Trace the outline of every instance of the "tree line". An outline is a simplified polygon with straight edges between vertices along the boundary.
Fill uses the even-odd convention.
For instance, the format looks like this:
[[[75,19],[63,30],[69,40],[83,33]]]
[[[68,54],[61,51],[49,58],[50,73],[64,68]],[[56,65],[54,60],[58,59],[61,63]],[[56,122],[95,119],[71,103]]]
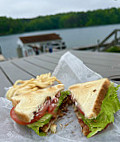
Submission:
[[[41,16],[35,18],[29,19],[16,19],[5,17],[0,17],[0,35],[14,34],[19,33],[42,30],[59,29],[70,28],[81,27],[94,26],[101,25],[116,24],[120,23],[120,8],[111,8],[109,9],[103,9],[105,10],[100,9],[92,11],[82,12],[73,12],[58,14],[55,15]]]

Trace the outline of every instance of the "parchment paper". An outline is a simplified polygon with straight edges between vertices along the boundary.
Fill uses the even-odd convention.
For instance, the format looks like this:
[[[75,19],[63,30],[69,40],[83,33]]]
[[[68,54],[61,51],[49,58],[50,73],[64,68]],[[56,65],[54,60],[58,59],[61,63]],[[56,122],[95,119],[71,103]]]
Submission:
[[[83,135],[81,131],[81,128],[75,115],[72,107],[69,107],[69,111],[67,113],[62,119],[57,121],[57,133],[55,134],[48,134],[48,136],[44,137],[40,137],[33,131],[26,126],[22,126],[17,124],[11,120],[9,113],[11,108],[12,108],[12,105],[10,101],[2,97],[0,97],[0,142],[39,142],[43,141],[48,142],[99,142],[108,142],[108,141],[112,142],[114,141],[119,142],[120,140],[120,111],[118,111],[115,115],[115,122],[112,124],[108,126],[108,128],[94,136],[94,137],[88,139],[84,136]],[[66,52],[61,58],[56,68],[53,73],[53,75],[54,75],[64,83],[66,89],[71,85],[75,83],[85,82],[88,81],[95,80],[101,78],[101,76],[93,71],[91,70],[83,64],[83,62],[69,52]],[[119,89],[118,94],[120,94],[120,90]]]

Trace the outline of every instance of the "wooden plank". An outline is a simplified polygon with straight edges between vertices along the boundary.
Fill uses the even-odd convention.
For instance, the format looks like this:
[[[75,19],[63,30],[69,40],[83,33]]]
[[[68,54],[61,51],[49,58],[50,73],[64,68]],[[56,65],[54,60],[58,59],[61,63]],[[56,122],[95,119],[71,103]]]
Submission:
[[[16,65],[16,66],[20,68],[29,74],[32,74],[30,75],[37,77],[35,76],[42,74],[47,73],[50,71],[48,70],[43,68],[35,65],[33,64],[31,64],[27,62],[23,59],[15,59],[17,60],[12,60],[12,63]]]
[[[120,54],[116,53],[112,53],[100,52],[90,52],[80,51],[82,52],[78,51],[78,52],[73,50],[69,51],[75,55],[77,55],[81,57],[85,57],[93,59],[97,59],[95,58],[103,60],[116,61],[116,62],[119,61],[120,55]]]
[[[42,61],[36,58],[30,57],[26,58],[24,58],[24,60],[30,63],[38,66],[39,67],[41,67],[50,71],[53,71],[56,66],[55,64],[49,62],[49,64],[47,61],[43,61],[42,59]]]
[[[5,93],[6,93],[5,87],[7,87],[7,88],[13,85],[11,83],[9,80],[6,75],[5,75],[1,69],[0,70],[0,97],[5,97]]]
[[[119,75],[120,73],[119,69],[115,69],[108,67],[96,65],[87,64],[87,62],[85,65],[92,70],[100,74],[104,77],[109,77],[115,75]]]
[[[100,53],[92,52],[78,51],[74,51],[72,50],[71,52],[80,59],[86,64],[90,66],[89,67],[93,70],[101,72],[105,72],[105,71],[109,72],[113,72],[108,74],[109,76],[109,74],[112,75],[110,74],[114,75],[114,72],[119,71],[120,67],[119,58],[120,60],[120,54],[118,54],[112,53],[114,54],[108,53]],[[62,52],[58,52],[57,54],[60,58],[61,56],[65,51],[60,51]]]
[[[55,58],[60,59],[60,57],[61,57],[63,53],[59,54],[57,53],[59,52],[55,52],[55,53],[48,54],[47,56],[52,57],[50,58]]]
[[[74,53],[72,54],[76,56],[84,62],[84,64],[88,65],[89,68],[99,73],[99,74],[103,73],[101,74],[105,76],[104,77],[108,77],[109,76],[114,75],[114,72],[115,74],[117,70],[117,74],[119,73],[119,69],[118,67],[120,66],[115,67],[113,66],[119,63],[117,60],[117,62],[113,61],[109,61],[109,58],[106,57],[105,55],[106,54],[102,54],[105,58],[100,60],[96,58],[98,58],[98,56],[97,56],[98,54],[100,55],[102,55],[97,52],[97,55],[95,53],[93,54],[93,52],[84,52],[76,51],[71,53]],[[64,51],[60,52],[59,51],[59,56],[57,52],[57,54],[60,58],[63,52],[64,54]],[[91,59],[95,57],[93,56],[95,54],[96,56],[95,58],[96,59]],[[107,55],[109,56],[108,52]],[[84,55],[82,54],[83,52],[84,54]],[[89,58],[88,56],[89,54]],[[105,72],[105,75],[104,74]]]
[[[29,74],[17,67],[10,62],[12,61],[6,61],[1,63],[0,62],[0,66],[5,73],[6,73],[8,77],[11,81],[13,83],[17,80],[19,79],[24,80],[32,78],[33,76]]]
[[[81,60],[85,63],[95,65],[93,66],[97,65],[101,66],[101,65],[106,67],[107,66],[113,68],[114,68],[114,65],[116,68],[120,68],[119,63],[119,61],[120,55],[116,54],[118,55],[115,54],[103,53],[90,52],[80,51],[75,51],[71,50],[70,52]],[[60,51],[62,52],[56,52],[58,53],[55,55],[53,56],[57,57],[55,56],[59,57],[56,59],[59,59],[65,51]]]
[[[69,50],[62,50],[64,51],[57,52],[56,55],[52,55],[54,56],[58,57],[57,58],[61,56],[68,51],[75,55],[78,55],[82,57],[92,58],[96,59],[94,58],[109,60],[115,61],[119,61],[120,55],[119,53],[114,53],[102,52],[98,52],[84,51]],[[53,56],[50,54],[48,54],[48,56]]]
[[[115,64],[118,65],[119,65],[119,61],[115,61],[109,60],[105,59],[107,60],[103,59],[98,59],[97,57],[93,59],[94,58],[88,58],[87,56],[85,57],[86,56],[83,57],[78,54],[75,55],[85,63],[91,64],[94,65],[98,65],[102,66],[100,65],[105,66],[112,67],[112,69]]]
[[[73,50],[71,49],[64,49],[66,50],[62,50],[56,53],[62,55],[65,53],[69,51],[69,52]]]
[[[88,64],[86,62],[87,67],[88,67],[92,70],[96,72],[102,76],[102,77],[106,78],[110,78],[111,76],[120,75],[120,73],[119,69],[117,69],[110,67],[112,68],[103,66]],[[118,81],[111,80],[111,81],[116,83],[119,84],[120,84],[120,83],[119,79]]]
[[[45,61],[52,63],[57,64],[59,59],[55,58],[50,58],[52,57],[45,55],[41,55],[43,56],[35,56],[33,57],[37,58],[42,61],[42,60]]]
[[[114,61],[118,62],[120,57],[120,54],[118,53],[114,53],[102,52],[98,52],[84,51],[69,50],[62,50],[64,51],[57,52],[56,55],[53,54],[53,56],[56,56],[58,58],[60,58],[64,53],[68,51],[75,55],[75,56],[82,57],[89,59],[89,58],[93,59],[97,59],[95,58],[105,60]],[[52,57],[52,55],[50,54],[47,55]]]

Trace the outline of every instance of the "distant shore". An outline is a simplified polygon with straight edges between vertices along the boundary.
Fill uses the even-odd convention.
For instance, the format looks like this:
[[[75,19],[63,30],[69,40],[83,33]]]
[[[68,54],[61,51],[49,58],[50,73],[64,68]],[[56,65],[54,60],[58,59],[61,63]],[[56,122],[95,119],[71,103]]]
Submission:
[[[37,31],[52,30],[56,30],[61,29],[86,27],[95,26],[105,25],[114,24],[119,24],[120,22],[120,8],[111,8],[109,9],[100,9],[92,11],[82,12],[73,12],[57,14],[56,15],[40,16],[35,18],[29,19],[16,19],[4,17],[0,17],[0,36],[15,34],[25,33]]]

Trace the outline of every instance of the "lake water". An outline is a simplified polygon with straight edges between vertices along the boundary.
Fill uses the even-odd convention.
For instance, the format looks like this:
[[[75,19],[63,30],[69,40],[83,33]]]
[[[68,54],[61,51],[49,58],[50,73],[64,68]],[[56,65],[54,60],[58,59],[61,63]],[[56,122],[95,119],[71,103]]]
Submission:
[[[82,47],[86,46],[93,45],[97,44],[97,40],[99,40],[101,41],[109,34],[115,29],[120,29],[120,24],[118,24],[114,25],[98,26],[82,28],[78,28],[66,29],[56,30],[40,31],[27,33],[17,34],[5,36],[0,36],[0,45],[2,49],[2,53],[6,58],[10,58],[17,57],[17,53],[16,51],[18,38],[21,36],[36,35],[50,33],[56,33],[60,35],[65,42],[67,46],[67,48],[75,48]]]

